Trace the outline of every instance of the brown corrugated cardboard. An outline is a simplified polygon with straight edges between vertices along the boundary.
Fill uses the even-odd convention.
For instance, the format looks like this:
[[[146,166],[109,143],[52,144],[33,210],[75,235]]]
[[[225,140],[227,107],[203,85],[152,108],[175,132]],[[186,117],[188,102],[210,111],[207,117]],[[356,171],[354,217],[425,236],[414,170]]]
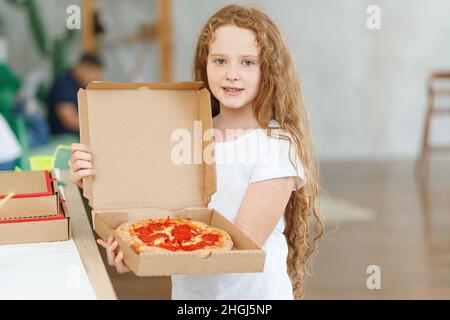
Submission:
[[[68,240],[69,238],[69,221],[66,217],[66,219],[53,220],[37,221],[0,224],[0,244],[10,244],[27,243],[44,242]]]
[[[54,216],[58,214],[58,194],[54,192],[53,178],[50,172],[46,171],[28,171],[18,172],[6,171],[0,173],[0,199],[4,199],[7,195],[11,194],[14,196],[4,201],[0,207],[0,219],[24,218],[29,217]]]
[[[168,83],[127,83],[98,82],[90,84],[86,90],[82,89],[78,93],[81,142],[91,146],[96,176],[83,179],[84,193],[93,209],[94,230],[104,239],[114,233],[114,229],[122,223],[143,218],[174,217],[188,217],[223,229],[230,234],[235,244],[234,249],[226,253],[214,253],[202,258],[192,252],[157,254],[136,254],[132,249],[119,241],[119,245],[124,252],[125,263],[138,275],[202,274],[233,272],[259,272],[263,270],[265,254],[256,244],[234,225],[217,212],[206,208],[212,194],[215,190],[215,166],[204,162],[201,155],[210,142],[202,140],[204,132],[212,128],[212,123],[209,92],[198,82]],[[192,150],[192,159],[196,164],[175,164],[171,158],[171,152],[178,142],[171,140],[172,133],[178,129],[188,130],[194,138],[192,146],[200,148],[200,157]],[[196,139],[194,121],[201,123],[200,144]]]
[[[221,215],[217,211],[205,208],[190,208],[174,212],[163,211],[154,208],[152,209],[142,209],[126,211],[104,212],[94,212],[94,229],[103,239],[107,239],[110,235],[115,235],[114,230],[122,223],[149,218],[179,218],[199,221],[228,232],[233,239],[234,247],[232,251],[224,252],[214,252],[204,256],[200,256],[193,252],[157,254],[138,254],[132,249],[119,239],[118,240],[121,249],[124,253],[124,259],[131,270],[140,276],[151,276],[181,274],[203,274],[245,272],[261,272],[264,265],[264,255],[260,248],[247,236],[240,231],[237,227]]]
[[[194,121],[201,121],[203,130],[211,129],[210,112],[199,112],[199,105],[209,103],[209,92],[205,89],[201,89],[201,82],[175,84],[173,90],[169,84],[125,84],[122,90],[118,83],[91,83],[86,90],[80,90],[79,95],[80,122],[81,128],[80,134],[82,142],[90,145],[94,152],[96,171],[95,180],[91,182],[91,178],[86,179],[84,194],[90,201],[90,205],[97,210],[112,208],[140,208],[150,206],[174,210],[191,206],[201,206],[208,202],[210,194],[214,192],[215,184],[214,170],[208,169],[212,165],[200,164],[176,164],[171,161],[171,150],[175,144],[171,139],[171,133],[181,127],[193,132]],[[88,114],[85,106],[89,105]]]
[[[0,191],[8,193],[14,193],[18,196],[4,202],[0,209],[0,244],[8,244],[68,240],[70,236],[69,225],[69,216],[65,206],[64,201],[60,196],[59,188],[56,181],[53,177],[52,172],[48,172],[48,177],[44,178],[43,171],[29,172],[3,172],[0,177],[2,178]]]
[[[23,171],[19,172],[9,171],[0,172],[0,198],[13,192],[18,196],[27,197],[39,196],[52,194],[51,183],[50,177],[48,171]]]
[[[14,198],[10,199],[3,204],[0,208],[0,219],[22,218],[31,217],[54,216],[58,214],[58,210],[57,206],[58,200],[58,195],[50,195],[52,196],[47,196],[27,198]]]

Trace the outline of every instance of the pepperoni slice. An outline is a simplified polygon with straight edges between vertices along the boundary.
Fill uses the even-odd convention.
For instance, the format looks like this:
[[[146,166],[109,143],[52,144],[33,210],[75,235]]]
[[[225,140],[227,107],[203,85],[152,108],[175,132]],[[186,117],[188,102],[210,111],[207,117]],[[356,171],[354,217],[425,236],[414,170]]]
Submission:
[[[212,233],[208,234],[204,234],[201,236],[202,240],[203,240],[209,244],[214,244],[218,242],[219,240],[219,236],[217,234],[213,234]]]
[[[191,251],[195,250],[202,249],[209,244],[204,241],[201,241],[195,244],[187,245],[183,245],[182,248],[185,251]]]
[[[177,241],[180,242],[187,241],[191,239],[193,237],[194,233],[192,232],[193,230],[187,225],[178,225],[172,230],[172,234]]]
[[[213,233],[201,234],[201,240],[197,243],[193,244],[192,239],[200,234],[199,230],[188,224],[182,224],[172,221],[169,219],[161,219],[159,222],[149,223],[133,230],[133,233],[147,245],[150,246],[155,246],[172,251],[190,251],[202,249],[208,246],[212,246],[217,245],[220,240],[220,235]],[[172,226],[173,227],[171,232],[172,236],[160,232]],[[163,241],[158,241],[158,244],[155,244],[155,240],[163,238]],[[173,236],[173,240],[169,239]]]
[[[158,247],[172,251],[177,251],[179,250],[179,246],[174,243],[168,242],[164,242],[166,243],[163,243],[159,245],[158,246]]]
[[[135,229],[134,232],[136,232],[138,234],[148,234],[150,235],[157,231],[161,231],[163,230],[163,226],[158,224],[152,224],[145,225]]]
[[[168,239],[169,241],[169,237],[167,234],[163,233],[158,233],[151,235],[146,234],[140,235],[139,233],[138,237],[145,243],[150,246],[153,246],[156,239],[163,238],[165,243]]]
[[[154,232],[155,231],[161,231],[163,230],[163,226],[159,224],[155,223],[153,223],[148,225],[147,224],[147,228],[152,231]]]

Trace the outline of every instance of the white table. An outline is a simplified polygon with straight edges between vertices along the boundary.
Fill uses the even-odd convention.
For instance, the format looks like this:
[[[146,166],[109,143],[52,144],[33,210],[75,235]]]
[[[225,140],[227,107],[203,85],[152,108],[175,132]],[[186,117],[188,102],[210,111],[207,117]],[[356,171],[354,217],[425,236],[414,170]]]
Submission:
[[[96,299],[96,296],[90,283],[86,272],[73,240],[63,241],[41,243],[24,244],[0,245],[0,299]]]
[[[42,243],[6,245],[0,245],[0,299],[117,299],[101,257],[77,187],[70,183],[68,171],[63,171],[61,175],[66,185],[63,189],[68,211],[70,212],[71,240]]]

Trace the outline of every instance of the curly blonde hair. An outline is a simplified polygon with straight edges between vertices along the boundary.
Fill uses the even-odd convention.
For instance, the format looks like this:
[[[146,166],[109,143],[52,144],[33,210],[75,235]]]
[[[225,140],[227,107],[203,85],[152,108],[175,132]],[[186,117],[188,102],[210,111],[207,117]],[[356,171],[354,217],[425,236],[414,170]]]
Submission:
[[[232,25],[254,31],[260,52],[260,65],[262,76],[259,93],[253,104],[253,112],[261,128],[268,128],[269,121],[274,119],[280,124],[281,128],[289,133],[290,141],[294,143],[305,172],[305,185],[300,189],[292,193],[284,213],[286,222],[285,235],[289,248],[289,252],[287,261],[288,271],[293,287],[294,298],[301,298],[304,294],[304,286],[307,276],[312,276],[310,269],[312,255],[316,252],[318,241],[324,233],[324,224],[320,215],[319,200],[319,167],[314,143],[311,135],[307,113],[301,94],[299,79],[295,71],[294,63],[284,40],[278,28],[269,17],[258,9],[236,5],[229,5],[216,12],[207,22],[199,35],[194,63],[194,74],[195,80],[203,81],[210,91],[206,68],[210,42],[214,40],[214,31],[222,25]],[[213,115],[219,114],[220,110],[218,101],[211,93]],[[268,134],[272,135],[269,127]]]

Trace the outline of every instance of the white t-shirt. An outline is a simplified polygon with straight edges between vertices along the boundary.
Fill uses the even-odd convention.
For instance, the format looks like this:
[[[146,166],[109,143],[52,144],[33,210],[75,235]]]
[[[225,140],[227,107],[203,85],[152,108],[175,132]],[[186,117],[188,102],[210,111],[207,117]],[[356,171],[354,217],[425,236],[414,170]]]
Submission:
[[[13,161],[19,157],[21,153],[21,148],[14,134],[10,128],[9,125],[1,114],[0,115],[0,163]]]
[[[255,129],[235,140],[216,143],[215,148],[217,184],[217,190],[213,195],[207,207],[215,209],[232,222],[235,222],[241,202],[250,183],[260,181],[277,178],[293,176],[299,177],[294,190],[301,188],[304,183],[304,169],[297,156],[294,143],[290,149],[290,141],[269,137],[264,129]],[[287,299],[293,299],[292,286],[287,271],[287,263],[288,247],[284,234],[285,223],[283,214],[276,227],[262,248],[266,253],[264,271],[260,273],[242,273],[203,275],[172,275],[172,299],[200,300],[211,299]],[[291,158],[298,170],[295,169],[289,159],[289,152],[291,152]]]

